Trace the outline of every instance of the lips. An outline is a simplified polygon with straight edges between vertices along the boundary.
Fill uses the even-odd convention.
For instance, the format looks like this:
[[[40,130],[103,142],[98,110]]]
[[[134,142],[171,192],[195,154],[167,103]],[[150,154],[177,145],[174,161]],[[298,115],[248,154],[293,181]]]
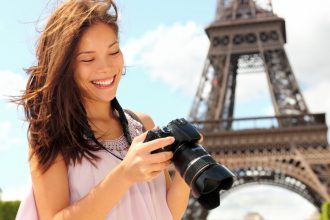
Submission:
[[[114,83],[116,78],[116,75],[110,78],[100,79],[91,81],[92,84],[98,88],[107,88],[111,87]]]

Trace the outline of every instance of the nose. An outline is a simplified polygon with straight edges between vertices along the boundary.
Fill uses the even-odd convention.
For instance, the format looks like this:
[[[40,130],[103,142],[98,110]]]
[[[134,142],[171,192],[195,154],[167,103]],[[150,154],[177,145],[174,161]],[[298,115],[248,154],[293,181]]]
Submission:
[[[109,61],[109,59],[105,58],[100,58],[99,60],[98,58],[97,67],[97,72],[107,72],[111,70],[113,66],[113,62]]]

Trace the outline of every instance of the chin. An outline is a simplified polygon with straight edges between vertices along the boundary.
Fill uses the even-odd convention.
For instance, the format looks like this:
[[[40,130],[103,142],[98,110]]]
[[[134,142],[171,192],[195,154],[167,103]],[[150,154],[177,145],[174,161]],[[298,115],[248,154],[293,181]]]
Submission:
[[[102,101],[100,102],[104,102],[108,103],[112,101],[116,96],[117,95],[111,95],[113,96],[103,97],[99,97],[98,100]]]

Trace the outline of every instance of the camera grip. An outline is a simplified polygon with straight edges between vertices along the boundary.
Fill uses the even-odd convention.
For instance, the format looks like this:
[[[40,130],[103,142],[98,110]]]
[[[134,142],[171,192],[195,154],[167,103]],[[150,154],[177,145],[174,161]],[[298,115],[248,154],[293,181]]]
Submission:
[[[150,141],[154,140],[158,138],[162,138],[158,135],[157,134],[157,130],[149,130],[147,134],[145,140],[143,141],[144,143]],[[171,147],[170,146],[167,146],[151,151],[151,154],[164,152],[167,151],[171,151]]]

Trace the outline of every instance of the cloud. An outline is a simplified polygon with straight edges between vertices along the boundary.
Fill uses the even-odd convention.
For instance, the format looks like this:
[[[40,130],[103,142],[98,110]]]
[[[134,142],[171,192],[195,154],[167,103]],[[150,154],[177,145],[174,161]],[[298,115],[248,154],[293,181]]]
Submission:
[[[326,113],[328,127],[330,123],[330,103],[329,99],[326,94],[329,94],[330,82],[330,80],[326,80],[321,82],[306,89],[305,93],[304,91],[304,96],[310,111],[310,112],[315,113]],[[330,133],[328,133],[328,138],[330,138]]]
[[[178,23],[168,26],[160,25],[154,30],[147,33],[140,38],[132,40],[124,47],[125,61],[128,66],[133,65],[141,66],[146,69],[152,79],[164,82],[173,90],[182,92],[182,93],[190,96],[194,95],[201,75],[209,44],[208,40],[204,32],[202,27],[193,22],[188,22],[184,24]]]
[[[326,81],[320,82],[319,84],[312,86],[306,89],[304,94],[305,96],[305,98],[310,105],[312,111],[318,112],[326,110],[330,113],[330,102],[326,102],[325,100],[325,96],[324,95],[329,93],[330,85],[330,80],[328,80]]]
[[[294,74],[303,95],[311,113],[321,112],[325,112],[328,119],[326,124],[330,125],[330,102],[324,95],[329,93],[330,83],[330,63],[328,57],[330,33],[330,2],[326,2],[322,0],[317,0],[312,3],[306,0],[294,0],[290,1],[278,0],[273,2],[274,12],[285,19],[286,23],[287,42],[285,49]],[[192,98],[195,95],[202,72],[203,67],[209,46],[209,41],[205,33],[202,25],[192,22],[188,22],[184,24],[178,23],[166,26],[160,25],[155,29],[148,32],[139,38],[133,39],[124,46],[125,61],[128,66],[139,66],[145,69],[151,78],[167,84],[172,91],[181,93]],[[274,107],[272,106],[270,93],[265,74],[260,73],[258,74],[239,74],[237,80],[235,106],[239,106],[242,111],[246,110],[245,106],[260,104],[262,107],[259,112],[241,114],[245,116],[267,115],[274,115]],[[296,11],[291,9],[296,7]],[[330,132],[328,136],[330,139]]]
[[[24,91],[26,83],[26,79],[20,74],[15,73],[9,70],[0,70],[0,78],[1,76],[0,85],[0,100],[9,100],[7,99],[11,96],[16,96],[20,94],[23,89]]]
[[[139,38],[131,40],[124,48],[126,64],[141,66],[146,69],[152,79],[166,83],[172,90],[181,92],[189,96],[194,96],[199,81],[209,45],[209,42],[204,31],[204,27],[193,22],[188,22],[184,24],[176,23],[170,26],[165,26],[161,25]],[[288,44],[285,47],[294,73],[304,92],[306,87],[311,87],[316,88],[321,81],[329,80],[330,68],[330,62],[328,62],[328,52],[330,48],[328,41],[330,35],[330,3],[318,0],[312,4],[307,1],[302,1],[295,0],[291,1],[273,1],[275,13],[286,19],[287,33]],[[237,88],[237,102],[247,103],[256,99],[263,93],[269,93],[266,78],[260,74],[252,74],[240,77],[240,83]],[[299,10],[291,10],[299,5]]]
[[[327,40],[330,39],[330,1],[316,0],[312,2],[306,0],[302,1],[300,0],[280,1],[278,0],[273,2],[274,8],[278,15],[286,19],[287,36],[288,42],[286,46],[286,50],[294,73],[297,79],[310,112],[315,113],[323,112],[327,113],[328,120],[330,113],[330,101],[325,94],[329,94],[330,82],[330,68],[329,55],[330,45]]]
[[[30,181],[26,184],[21,186],[14,187],[2,188],[3,193],[2,196],[2,200],[5,201],[11,201],[18,200],[22,201],[27,195],[30,189],[31,185],[31,181],[29,180]]]
[[[261,74],[238,74],[237,78],[236,95],[236,99],[240,101],[241,102],[246,103],[264,96],[267,91],[269,94],[269,90],[265,73]]]
[[[22,132],[19,126],[21,125],[16,118],[21,116],[21,112],[17,111],[17,105],[9,102],[10,97],[20,95],[21,91],[25,89],[26,79],[20,74],[15,73],[9,70],[0,70],[0,74],[1,78],[0,83],[0,99],[1,111],[2,115],[6,115],[6,117],[2,117],[0,123],[0,153],[8,151],[13,148],[23,146],[22,137],[18,136],[16,132]],[[14,111],[12,107],[15,107]]]
[[[21,146],[23,143],[20,137],[16,136],[13,136],[13,132],[14,126],[12,122],[10,121],[4,121],[0,122],[0,153],[3,152],[4,152],[12,148],[17,146]]]
[[[306,84],[313,84],[318,83],[325,79],[329,80],[330,68],[330,63],[328,57],[328,52],[330,49],[330,44],[327,42],[330,37],[330,1],[316,0],[312,2],[306,0],[302,1],[301,0],[279,1],[273,1],[273,3],[275,12],[280,16],[285,18],[286,22],[288,44],[286,46],[290,61],[294,72],[298,80]]]

